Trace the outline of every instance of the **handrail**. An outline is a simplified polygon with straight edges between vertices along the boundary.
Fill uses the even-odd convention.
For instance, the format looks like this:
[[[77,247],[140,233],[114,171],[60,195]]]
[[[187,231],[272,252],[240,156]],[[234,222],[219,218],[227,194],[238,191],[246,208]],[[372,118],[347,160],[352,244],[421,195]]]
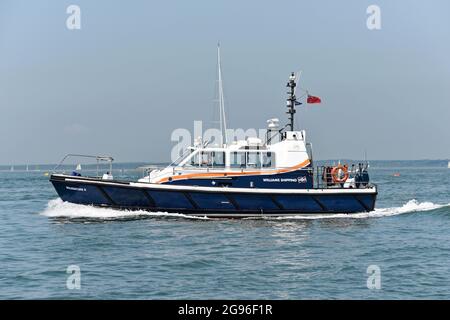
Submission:
[[[356,180],[357,175],[360,174],[361,175],[367,173],[367,167],[357,167],[354,165],[348,169],[348,178],[343,182],[335,182],[331,173],[332,166],[322,166],[314,167],[315,171],[313,175],[314,183],[314,188],[359,188],[357,189],[370,188],[376,186],[375,184],[369,181],[368,175],[366,180],[360,175],[360,180]]]
[[[98,177],[99,167],[99,162],[102,161],[109,162],[110,168],[110,172],[112,172],[112,162],[114,161],[113,157],[109,156],[94,155],[74,154],[66,154],[58,164],[53,168],[52,173],[56,173],[54,172],[60,167],[61,167],[65,160],[70,157],[74,157],[87,158],[96,159],[97,163],[97,175]]]

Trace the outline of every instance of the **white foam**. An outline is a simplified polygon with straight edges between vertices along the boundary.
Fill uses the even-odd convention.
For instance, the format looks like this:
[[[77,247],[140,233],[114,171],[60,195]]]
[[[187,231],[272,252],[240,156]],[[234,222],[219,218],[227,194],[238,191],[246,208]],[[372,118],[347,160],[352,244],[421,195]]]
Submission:
[[[373,211],[350,214],[329,214],[307,215],[303,215],[284,217],[278,217],[275,219],[321,219],[350,218],[358,219],[359,218],[374,218],[392,216],[408,213],[417,212],[428,211],[438,209],[443,207],[450,206],[450,204],[435,204],[431,202],[420,202],[415,199],[411,199],[407,203],[400,207],[378,208]]]
[[[86,205],[82,205],[64,202],[59,198],[49,201],[45,210],[40,214],[50,217],[73,218],[117,219],[122,218],[130,218],[143,216],[164,217],[177,217],[191,219],[209,219],[206,217],[185,215],[185,214],[161,212],[149,212],[141,210],[137,211],[120,210],[109,208],[103,208]],[[289,219],[323,219],[350,218],[354,219],[363,218],[375,218],[380,217],[393,216],[406,213],[435,210],[443,207],[450,206],[450,203],[445,205],[437,204],[430,202],[422,202],[412,199],[401,207],[381,208],[373,210],[375,211],[350,214],[316,214],[298,215],[278,217],[268,217],[265,219],[274,219],[278,220]]]
[[[49,201],[45,210],[41,214],[49,217],[68,218],[84,218],[107,219],[131,218],[144,216],[163,217],[178,217],[192,219],[208,219],[207,217],[195,216],[190,216],[176,213],[158,212],[151,212],[140,210],[135,211],[125,210],[120,210],[109,208],[103,208],[86,205],[81,205],[62,201],[60,198]]]

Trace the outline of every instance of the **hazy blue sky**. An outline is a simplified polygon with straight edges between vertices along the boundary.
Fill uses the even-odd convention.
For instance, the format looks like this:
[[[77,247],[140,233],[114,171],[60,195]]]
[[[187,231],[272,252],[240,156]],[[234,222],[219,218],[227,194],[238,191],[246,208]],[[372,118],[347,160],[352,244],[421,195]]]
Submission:
[[[361,158],[365,148],[370,159],[450,158],[450,1],[260,1],[101,1],[73,0],[69,1],[39,0],[34,1],[0,0],[0,164],[21,163],[54,163],[68,152],[113,154],[118,161],[168,161],[173,144],[169,137],[175,128],[192,128],[194,120],[210,121],[212,117],[216,67],[216,42],[221,41],[225,91],[229,127],[264,128],[266,120],[275,116],[285,121],[285,84],[290,71],[304,70],[301,85],[322,98],[323,104],[309,106],[297,112],[301,127],[307,129],[317,158]],[[366,28],[366,9],[372,3],[381,7],[382,30],[371,31]],[[66,9],[71,3],[81,6],[81,30],[70,31],[66,27]]]

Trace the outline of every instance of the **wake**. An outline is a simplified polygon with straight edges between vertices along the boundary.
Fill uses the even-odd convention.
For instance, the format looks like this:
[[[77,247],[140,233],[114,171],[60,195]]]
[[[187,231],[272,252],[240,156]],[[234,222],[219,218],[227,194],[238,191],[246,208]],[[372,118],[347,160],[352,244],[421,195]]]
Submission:
[[[345,218],[350,219],[373,218],[377,218],[393,216],[409,213],[418,212],[422,212],[434,210],[450,206],[450,204],[435,204],[431,202],[420,202],[415,199],[411,199],[401,207],[377,208],[373,211],[349,214],[331,214],[303,215],[294,216],[286,217],[277,217],[276,220],[289,219],[326,219]]]
[[[112,220],[115,219],[133,219],[149,217],[158,217],[209,220],[209,218],[202,216],[192,216],[179,213],[155,212],[123,210],[119,210],[110,208],[101,208],[88,205],[83,205],[64,202],[59,198],[49,201],[46,208],[41,214],[48,217],[55,218],[62,218],[77,219],[79,218]],[[263,217],[263,219],[278,220],[307,219],[329,219],[344,218],[349,219],[376,218],[392,216],[408,213],[429,211],[450,206],[450,204],[435,204],[431,202],[422,202],[412,199],[400,207],[380,208],[373,210],[375,211],[350,214],[303,214],[280,217]]]
[[[45,210],[41,214],[48,217],[57,218],[89,218],[110,220],[111,219],[141,218],[146,217],[175,217],[189,219],[207,219],[209,218],[198,216],[191,216],[177,213],[157,212],[150,212],[142,210],[133,211],[131,210],[120,210],[109,208],[101,208],[88,205],[84,205],[71,203],[63,201],[59,198],[49,201]]]

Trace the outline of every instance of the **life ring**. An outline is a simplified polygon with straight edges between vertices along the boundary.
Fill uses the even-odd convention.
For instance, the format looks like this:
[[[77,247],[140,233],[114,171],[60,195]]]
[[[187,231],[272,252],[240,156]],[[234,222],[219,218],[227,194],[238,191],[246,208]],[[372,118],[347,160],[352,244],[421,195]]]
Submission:
[[[347,167],[342,165],[338,165],[338,166],[333,167],[331,171],[331,175],[334,183],[343,183],[347,180],[349,176],[348,169]],[[344,173],[342,177],[338,177],[340,176],[340,171],[341,171]]]

